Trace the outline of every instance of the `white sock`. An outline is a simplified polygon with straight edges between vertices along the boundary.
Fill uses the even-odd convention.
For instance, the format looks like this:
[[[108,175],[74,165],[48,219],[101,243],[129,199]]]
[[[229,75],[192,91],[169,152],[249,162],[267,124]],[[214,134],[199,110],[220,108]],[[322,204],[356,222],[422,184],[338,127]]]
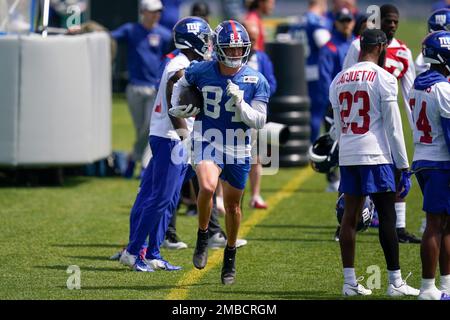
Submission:
[[[426,279],[422,278],[420,291],[422,292],[423,291],[433,290],[437,289],[435,285],[435,279]]]
[[[357,284],[355,272],[355,269],[353,268],[343,268],[344,278],[344,283],[349,284],[353,286],[356,286]]]
[[[395,285],[393,286],[397,287],[401,286],[403,281],[402,278],[401,273],[401,269],[393,271],[388,270],[388,273],[389,283]]]
[[[450,275],[442,275],[441,274],[440,279],[441,290],[445,291],[448,294],[450,294]]]
[[[404,202],[396,202],[395,205],[395,209],[397,218],[396,223],[396,228],[405,228],[406,226],[406,203]]]
[[[422,277],[422,282],[420,290],[420,295],[424,298],[428,300],[440,300],[442,293],[435,285],[435,279],[423,279]]]

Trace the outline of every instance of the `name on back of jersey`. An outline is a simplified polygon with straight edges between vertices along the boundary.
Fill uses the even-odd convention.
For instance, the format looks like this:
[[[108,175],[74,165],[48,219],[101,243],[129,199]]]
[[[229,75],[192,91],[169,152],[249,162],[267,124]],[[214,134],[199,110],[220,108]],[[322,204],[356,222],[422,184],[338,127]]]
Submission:
[[[372,82],[376,79],[377,73],[376,71],[362,70],[356,70],[354,71],[344,72],[336,84],[338,85],[347,83],[352,82]]]

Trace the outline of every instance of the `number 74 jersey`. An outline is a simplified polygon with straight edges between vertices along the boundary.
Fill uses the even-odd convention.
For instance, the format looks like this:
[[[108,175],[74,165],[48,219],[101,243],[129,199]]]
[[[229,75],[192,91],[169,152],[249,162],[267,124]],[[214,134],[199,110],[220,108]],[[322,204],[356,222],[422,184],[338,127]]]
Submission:
[[[441,117],[450,119],[450,84],[442,77],[446,81],[437,82],[426,88],[413,88],[410,93],[409,98],[410,106],[412,110],[414,126],[413,131],[413,137],[415,146],[414,161],[422,160],[435,161],[450,161],[450,155],[447,147],[441,122]],[[423,78],[424,74],[418,76]]]
[[[401,119],[397,103],[398,86],[396,78],[386,70],[371,62],[360,62],[349,68],[340,72],[334,79],[330,87],[329,96],[338,130],[339,128],[339,166],[393,164],[392,154],[396,159],[402,159],[401,163],[396,163],[401,167],[408,164],[404,144]],[[398,139],[392,139],[387,135],[392,135]],[[392,146],[389,141],[397,141]]]

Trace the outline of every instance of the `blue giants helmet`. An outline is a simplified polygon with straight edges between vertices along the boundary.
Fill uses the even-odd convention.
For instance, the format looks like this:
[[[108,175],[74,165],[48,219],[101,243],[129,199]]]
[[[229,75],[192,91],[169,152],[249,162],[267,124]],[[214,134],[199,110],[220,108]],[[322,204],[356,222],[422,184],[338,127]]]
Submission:
[[[213,40],[213,48],[218,61],[231,68],[237,68],[243,65],[247,62],[250,53],[251,43],[249,36],[245,28],[239,22],[232,20],[228,20],[219,24],[215,30]],[[242,55],[237,57],[228,56],[223,49],[227,48],[243,48]]]
[[[368,229],[371,224],[374,214],[374,204],[368,195],[364,204],[360,220],[357,225],[357,230],[362,232]],[[336,213],[338,221],[340,225],[344,214],[344,194],[341,194],[336,203]]]
[[[422,53],[424,57],[424,61],[427,63],[436,64],[440,64],[445,65],[450,72],[450,31],[438,31],[430,34],[423,40],[422,45]]]
[[[439,31],[441,30],[450,31],[450,9],[446,8],[435,11],[435,12],[432,13],[428,20],[428,31],[431,32]]]
[[[176,48],[181,49],[191,49],[206,60],[210,56],[210,45],[212,32],[210,27],[208,23],[203,19],[198,17],[187,17],[182,19],[174,26],[173,31],[174,40]]]

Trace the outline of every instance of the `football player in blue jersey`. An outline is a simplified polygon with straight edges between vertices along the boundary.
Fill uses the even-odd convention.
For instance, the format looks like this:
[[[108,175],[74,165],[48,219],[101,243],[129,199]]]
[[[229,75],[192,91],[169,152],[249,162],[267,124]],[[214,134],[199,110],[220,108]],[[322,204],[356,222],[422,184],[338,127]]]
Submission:
[[[196,115],[193,136],[193,159],[200,187],[197,203],[199,215],[199,226],[196,246],[193,257],[193,263],[196,268],[202,269],[206,266],[208,254],[208,226],[212,205],[212,198],[217,186],[219,177],[223,182],[224,200],[226,211],[225,217],[227,236],[227,244],[225,248],[221,276],[222,284],[231,284],[235,282],[236,273],[235,262],[237,236],[241,219],[240,203],[251,166],[251,128],[260,129],[265,125],[267,104],[270,96],[270,86],[262,74],[245,65],[249,56],[251,44],[247,31],[241,24],[233,20],[223,21],[216,29],[213,38],[213,50],[218,60],[194,63],[187,69],[184,76],[174,85],[171,114],[178,117],[184,118]],[[181,91],[190,86],[195,86],[203,93],[204,103],[200,108],[191,104],[180,105],[179,98]]]
[[[319,50],[331,40],[331,35],[328,24],[328,20],[325,15],[327,11],[327,0],[309,0],[308,5],[308,11],[302,17],[300,22],[289,27],[288,33],[291,38],[303,43],[304,47],[304,53],[306,61],[305,74],[311,106],[311,134],[310,138],[312,144],[315,142],[319,136],[321,123],[323,118],[320,107],[319,64]]]
[[[172,271],[181,269],[181,267],[172,265],[161,257],[160,249],[172,215],[178,203],[181,187],[188,169],[187,161],[182,156],[188,152],[181,141],[189,136],[187,132],[192,131],[194,119],[183,119],[171,117],[168,112],[174,83],[183,76],[183,70],[194,60],[201,60],[208,55],[211,31],[207,22],[200,18],[194,17],[186,17],[178,22],[174,28],[174,40],[176,47],[180,49],[180,53],[168,63],[162,76],[157,96],[151,112],[152,112],[149,141],[153,156],[144,172],[136,199],[130,214],[130,230],[128,247],[120,254],[120,262],[136,271],[151,272],[155,270],[161,270]],[[143,258],[141,250],[148,236],[148,247]]]

